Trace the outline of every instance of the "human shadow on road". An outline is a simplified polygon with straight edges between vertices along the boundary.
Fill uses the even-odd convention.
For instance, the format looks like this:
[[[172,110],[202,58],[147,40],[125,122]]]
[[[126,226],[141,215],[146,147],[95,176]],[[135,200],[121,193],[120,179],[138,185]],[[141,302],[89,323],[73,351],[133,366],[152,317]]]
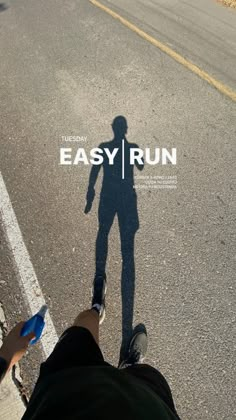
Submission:
[[[84,213],[88,213],[91,209],[95,194],[95,186],[98,175],[101,168],[103,165],[103,178],[98,211],[98,220],[99,224],[96,242],[96,254],[95,258],[96,262],[95,277],[105,273],[108,250],[108,237],[115,217],[117,214],[119,227],[121,246],[122,263],[121,284],[122,310],[122,341],[120,357],[123,357],[128,341],[132,332],[135,285],[135,271],[134,250],[135,234],[139,227],[139,222],[137,206],[137,198],[134,186],[134,165],[130,165],[130,149],[139,147],[136,144],[127,142],[126,136],[128,128],[126,119],[122,116],[118,116],[113,120],[112,127],[114,134],[113,140],[99,144],[99,148],[103,150],[104,159],[102,164],[98,165],[93,165],[90,174],[87,195],[87,202]],[[113,165],[110,165],[107,155],[104,153],[104,149],[108,149],[111,153],[115,148],[119,148],[115,156]],[[143,159],[141,163],[136,162],[136,167],[140,170],[144,169]],[[108,283],[109,288],[109,278]]]
[[[0,3],[0,12],[6,11],[7,10],[9,6],[8,6],[4,3]]]

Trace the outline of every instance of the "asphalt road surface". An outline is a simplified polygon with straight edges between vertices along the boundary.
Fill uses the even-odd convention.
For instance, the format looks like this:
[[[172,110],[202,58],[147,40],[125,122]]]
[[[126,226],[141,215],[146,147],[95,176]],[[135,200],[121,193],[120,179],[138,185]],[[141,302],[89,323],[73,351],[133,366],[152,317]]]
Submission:
[[[124,115],[128,123],[127,139],[141,148],[177,148],[177,165],[145,165],[142,173],[135,169],[136,185],[147,185],[136,190],[139,227],[135,236],[135,291],[133,324],[144,323],[148,331],[149,343],[147,362],[159,368],[170,382],[178,412],[183,419],[200,420],[236,419],[235,398],[235,186],[235,102],[218,90],[107,13],[86,0],[76,1],[11,0],[0,8],[1,159],[0,167],[23,240],[33,265],[43,296],[49,307],[49,313],[58,336],[72,321],[78,312],[90,305],[90,291],[95,269],[95,244],[98,226],[98,210],[102,173],[98,177],[94,202],[89,214],[84,212],[91,165],[59,165],[60,147],[71,147],[74,153],[79,146],[87,151],[112,138],[111,122],[118,115]],[[190,61],[235,92],[236,13],[212,1],[114,0],[107,2],[101,0],[103,4]],[[106,319],[101,329],[101,346],[108,361],[117,365],[122,336],[121,280],[123,276],[119,225],[116,217],[110,232],[106,270],[108,283]],[[29,295],[37,305],[37,293],[33,297],[27,285],[24,294],[14,253],[10,248],[5,218],[2,214],[1,239],[0,297],[9,326],[13,326],[16,320],[29,316]],[[43,343],[29,350],[21,365],[24,388],[30,394],[43,356]],[[177,176],[177,189],[153,188],[139,177],[144,176]],[[61,136],[82,136],[79,142],[66,142]],[[123,209],[131,211],[127,200]]]

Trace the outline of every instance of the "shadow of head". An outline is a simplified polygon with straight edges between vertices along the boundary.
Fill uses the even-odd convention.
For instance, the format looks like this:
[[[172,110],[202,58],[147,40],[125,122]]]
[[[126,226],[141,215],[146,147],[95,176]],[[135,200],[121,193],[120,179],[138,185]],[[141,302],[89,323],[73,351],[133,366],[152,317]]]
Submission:
[[[0,12],[2,12],[8,9],[8,6],[4,3],[0,3]]]
[[[127,133],[128,129],[127,121],[125,117],[123,116],[119,116],[115,117],[112,123],[112,127],[114,134],[114,136],[115,138],[120,140],[124,138]]]

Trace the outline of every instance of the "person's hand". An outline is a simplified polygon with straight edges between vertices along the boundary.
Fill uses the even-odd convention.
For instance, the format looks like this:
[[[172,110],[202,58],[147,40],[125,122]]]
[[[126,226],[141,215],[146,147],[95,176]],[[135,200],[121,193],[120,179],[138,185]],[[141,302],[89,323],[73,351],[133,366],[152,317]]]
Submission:
[[[8,365],[8,370],[15,364],[20,360],[25,353],[28,347],[29,343],[36,335],[32,332],[26,336],[20,336],[21,331],[24,325],[24,322],[19,322],[10,332],[5,338],[2,346],[0,349],[0,356],[7,361]]]
[[[87,200],[86,206],[84,212],[86,214],[91,210],[93,201],[95,196],[95,192],[94,188],[89,188],[87,194],[86,198]]]

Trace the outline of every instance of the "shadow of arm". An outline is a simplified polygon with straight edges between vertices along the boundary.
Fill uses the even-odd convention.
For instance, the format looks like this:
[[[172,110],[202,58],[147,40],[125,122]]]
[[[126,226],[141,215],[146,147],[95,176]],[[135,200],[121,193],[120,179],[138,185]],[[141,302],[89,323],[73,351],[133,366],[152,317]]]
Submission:
[[[95,189],[94,189],[96,182],[101,166],[102,165],[93,165],[90,172],[88,190],[87,189],[86,201],[87,201],[84,212],[87,214],[90,210],[91,210],[93,201],[95,196]]]
[[[141,164],[139,164],[136,160],[135,165],[136,166],[138,170],[142,171],[144,168],[144,164],[143,158],[142,161],[143,163]]]

